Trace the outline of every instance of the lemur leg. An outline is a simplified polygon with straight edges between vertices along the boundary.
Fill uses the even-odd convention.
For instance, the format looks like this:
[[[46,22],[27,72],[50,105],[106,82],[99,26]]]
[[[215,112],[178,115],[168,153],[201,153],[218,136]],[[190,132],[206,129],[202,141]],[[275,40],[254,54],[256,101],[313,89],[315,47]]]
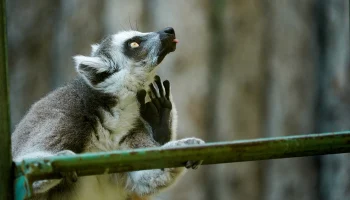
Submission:
[[[129,172],[127,182],[127,187],[131,192],[141,196],[153,194],[164,188],[166,188],[176,181],[177,177],[181,175],[185,168],[183,166],[178,168],[168,168],[162,169],[148,170]],[[168,142],[162,147],[172,147],[202,144],[205,142],[201,140],[196,138],[186,138],[180,140]],[[196,168],[200,162],[196,161],[198,162],[193,162],[192,168]]]
[[[43,193],[58,185],[64,179],[65,179],[70,182],[76,182],[77,180],[77,174],[74,170],[74,172],[65,173],[61,173],[62,177],[62,179],[57,179],[43,180],[35,181],[33,184],[33,189],[34,193]],[[75,154],[75,153],[69,150],[64,150],[57,153],[41,152],[37,152],[28,154],[15,159],[16,162],[24,159],[33,158],[43,158],[53,156],[76,155]]]

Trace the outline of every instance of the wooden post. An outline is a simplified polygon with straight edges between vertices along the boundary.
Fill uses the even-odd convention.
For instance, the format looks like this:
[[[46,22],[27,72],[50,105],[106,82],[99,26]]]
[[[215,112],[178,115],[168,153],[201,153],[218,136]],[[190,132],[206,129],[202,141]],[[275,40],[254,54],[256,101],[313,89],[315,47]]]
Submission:
[[[0,17],[0,153],[0,200],[8,200],[12,199],[13,178],[12,173],[11,164],[12,166],[11,151],[10,133],[9,104],[8,97],[7,64],[7,52],[6,29],[6,7],[5,0],[0,0],[0,10],[1,8]]]

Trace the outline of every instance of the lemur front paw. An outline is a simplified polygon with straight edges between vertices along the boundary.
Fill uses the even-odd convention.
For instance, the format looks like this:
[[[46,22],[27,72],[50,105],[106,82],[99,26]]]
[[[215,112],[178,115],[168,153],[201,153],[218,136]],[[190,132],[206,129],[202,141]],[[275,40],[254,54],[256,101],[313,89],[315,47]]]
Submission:
[[[61,175],[63,179],[69,183],[77,182],[78,178],[78,176],[76,172],[77,171],[72,171],[68,172],[60,172]],[[57,156],[62,156],[77,155],[72,151],[68,150],[65,150],[61,151],[55,154]]]
[[[157,85],[157,88],[155,88],[154,83],[150,84],[150,88],[149,95],[152,101],[145,103],[146,90],[142,90],[137,93],[137,98],[140,104],[140,113],[142,118],[150,125],[152,129],[153,139],[157,142],[162,145],[171,140],[171,136],[170,115],[172,108],[172,104],[170,98],[170,83],[167,79],[162,84],[159,76],[155,76],[155,85]]]
[[[194,145],[198,145],[206,143],[202,140],[197,138],[185,138],[180,140],[172,141],[164,145],[166,147],[174,147],[181,146]],[[204,160],[201,160],[197,161],[187,161],[185,165],[186,169],[187,168],[197,169],[199,165],[201,165],[203,161]]]
[[[72,183],[77,181],[78,177],[76,171],[71,171],[73,172],[60,172],[61,178],[63,179],[59,179],[41,180],[36,181],[33,183],[33,187],[34,193],[42,193],[47,192],[47,191],[61,183],[61,181],[67,182],[68,183]],[[55,156],[64,156],[75,155],[75,153],[69,150],[64,150],[50,155]]]

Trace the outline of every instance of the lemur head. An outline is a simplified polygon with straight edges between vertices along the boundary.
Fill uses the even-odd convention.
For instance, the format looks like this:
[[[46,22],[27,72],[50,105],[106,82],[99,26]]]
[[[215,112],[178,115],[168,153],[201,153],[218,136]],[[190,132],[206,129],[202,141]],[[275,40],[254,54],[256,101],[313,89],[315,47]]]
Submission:
[[[137,31],[124,31],[107,37],[99,44],[92,45],[92,49],[91,56],[85,56],[79,55],[74,57],[77,71],[91,87],[109,93],[116,93],[122,90],[136,91],[143,88],[153,80],[157,66],[159,65],[168,53],[175,51],[178,40],[175,37],[175,30],[169,27],[157,32],[142,33]]]

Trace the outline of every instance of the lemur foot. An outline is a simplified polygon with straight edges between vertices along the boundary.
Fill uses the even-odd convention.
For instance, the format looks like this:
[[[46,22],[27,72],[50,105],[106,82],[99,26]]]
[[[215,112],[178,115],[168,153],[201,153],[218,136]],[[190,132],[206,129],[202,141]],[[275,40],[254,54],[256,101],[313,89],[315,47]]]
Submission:
[[[61,181],[65,181],[69,183],[76,182],[78,178],[76,171],[72,171],[74,172],[61,172],[62,179],[58,179],[42,180],[35,181],[33,184],[34,193],[43,193],[47,191],[61,183]],[[50,156],[60,156],[71,155],[75,155],[75,153],[69,150],[64,150]]]
[[[170,114],[172,109],[172,104],[170,98],[170,83],[167,79],[162,84],[159,76],[155,76],[155,83],[150,84],[150,88],[149,95],[152,101],[145,103],[146,90],[142,90],[137,93],[137,98],[140,104],[140,113],[142,118],[151,126],[153,135],[153,139],[157,142],[162,145],[171,140]],[[156,84],[157,88],[154,88]]]
[[[194,169],[198,169],[199,165],[201,165],[203,162],[203,160],[199,161],[187,161],[185,165],[185,166],[188,170],[190,168]]]
[[[166,147],[170,147],[181,146],[194,145],[198,145],[206,143],[202,140],[197,138],[185,138],[180,140],[168,142],[168,143],[163,146]],[[196,169],[202,164],[203,160],[198,160],[200,161],[187,161],[185,165],[185,166],[188,170],[189,168]]]
[[[69,172],[60,172],[61,176],[62,176],[63,180],[67,181],[68,183],[72,183],[77,182],[78,178],[78,176],[76,172],[77,171],[71,171]],[[55,154],[57,156],[63,156],[72,155],[76,155],[75,153],[69,150],[64,150],[62,151],[61,151]]]
[[[78,176],[76,172],[77,171],[73,171],[71,172],[60,172],[60,174],[64,180],[70,183],[72,183],[77,182],[78,178]]]

